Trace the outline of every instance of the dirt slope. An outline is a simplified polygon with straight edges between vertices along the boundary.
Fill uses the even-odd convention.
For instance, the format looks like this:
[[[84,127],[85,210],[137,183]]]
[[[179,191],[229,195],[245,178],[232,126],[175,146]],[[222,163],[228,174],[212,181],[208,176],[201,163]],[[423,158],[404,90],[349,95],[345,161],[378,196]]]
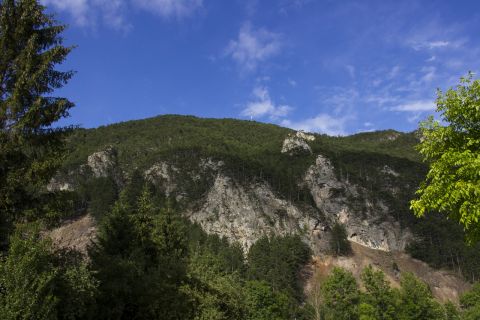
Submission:
[[[317,273],[320,277],[327,276],[335,266],[344,268],[352,272],[359,281],[361,272],[366,266],[371,265],[383,271],[393,287],[399,287],[400,272],[411,272],[426,282],[430,287],[434,296],[442,302],[451,301],[458,304],[459,296],[470,288],[470,284],[466,282],[463,278],[450,271],[442,270],[436,270],[430,267],[424,262],[414,259],[407,254],[402,252],[387,252],[368,248],[352,242],[353,255],[349,257],[334,257],[325,255],[314,257],[312,264],[306,269],[304,273],[307,277]],[[312,289],[312,282],[307,280],[306,287],[307,292]],[[394,262],[398,266],[398,270],[394,270]]]

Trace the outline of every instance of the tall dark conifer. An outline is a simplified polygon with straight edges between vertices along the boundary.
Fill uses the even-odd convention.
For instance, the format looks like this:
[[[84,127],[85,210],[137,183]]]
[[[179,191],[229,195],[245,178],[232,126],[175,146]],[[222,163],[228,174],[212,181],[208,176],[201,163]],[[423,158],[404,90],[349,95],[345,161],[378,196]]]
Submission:
[[[55,68],[64,61],[73,48],[64,46],[61,34],[65,30],[65,26],[57,23],[52,16],[46,13],[44,7],[35,0],[1,0],[0,5],[0,220],[3,228],[14,220],[20,218],[39,217],[48,198],[40,192],[48,182],[62,160],[64,136],[70,128],[53,128],[52,125],[61,118],[68,116],[69,109],[73,107],[73,103],[66,99],[53,96],[54,90],[63,87],[73,76],[73,71],[60,71]]]

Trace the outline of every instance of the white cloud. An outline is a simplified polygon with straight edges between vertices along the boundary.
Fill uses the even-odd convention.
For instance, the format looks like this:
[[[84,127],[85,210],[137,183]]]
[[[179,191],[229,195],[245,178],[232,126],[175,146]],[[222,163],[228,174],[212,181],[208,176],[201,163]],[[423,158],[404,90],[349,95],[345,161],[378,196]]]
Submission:
[[[435,110],[436,106],[434,102],[430,100],[415,100],[417,101],[412,101],[408,103],[396,106],[391,109],[391,110],[395,111],[410,112],[414,112],[431,111]]]
[[[281,40],[281,35],[277,33],[274,33],[262,28],[260,29],[254,30],[251,25],[248,23],[241,28],[237,40],[231,40],[225,51],[227,55],[237,62],[244,72],[254,71],[260,62],[263,62],[279,53],[282,45]]]
[[[385,93],[381,94],[374,94],[370,95],[365,98],[365,102],[378,104],[380,106],[397,102],[399,99],[398,97],[389,95],[388,93]]]
[[[287,116],[288,114],[293,108],[287,105],[276,105],[272,100],[267,89],[263,87],[258,87],[253,90],[253,95],[255,100],[248,103],[242,111],[241,115],[246,117],[257,118],[268,117],[273,120]]]
[[[464,44],[465,40],[452,41],[440,40],[433,41],[425,40],[412,40],[411,42],[410,40],[410,45],[414,50],[418,51],[422,50],[426,50],[447,49],[445,48],[454,49],[459,48]]]
[[[423,44],[429,49],[433,49],[438,48],[447,47],[451,45],[451,43],[447,41],[433,41]]]
[[[178,18],[183,18],[191,15],[203,6],[203,0],[133,0],[134,4],[143,9],[148,11],[159,15],[165,18],[169,18],[173,17]]]
[[[324,133],[330,135],[347,135],[345,128],[347,117],[334,117],[328,114],[322,113],[324,114],[319,114],[315,117],[302,120],[298,121],[284,120],[280,123],[284,126],[297,130],[302,130],[308,132],[315,132]]]
[[[296,87],[297,86],[297,82],[296,81],[292,79],[288,79],[288,83],[293,87]]]

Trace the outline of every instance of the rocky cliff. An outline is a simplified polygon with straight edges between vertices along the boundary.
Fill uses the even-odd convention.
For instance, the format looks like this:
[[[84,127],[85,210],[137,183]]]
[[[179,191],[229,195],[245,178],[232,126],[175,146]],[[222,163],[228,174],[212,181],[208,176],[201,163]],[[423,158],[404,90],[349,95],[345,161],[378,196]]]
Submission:
[[[144,177],[155,184],[167,197],[172,197],[185,203],[183,214],[193,221],[199,223],[206,232],[217,234],[234,242],[239,242],[246,250],[258,239],[264,235],[275,234],[300,234],[315,252],[319,253],[326,250],[331,226],[336,222],[342,223],[347,229],[349,240],[370,248],[386,251],[401,251],[412,237],[408,228],[401,228],[400,223],[389,214],[391,208],[380,199],[372,199],[365,196],[364,187],[348,181],[339,179],[331,162],[325,155],[316,154],[314,163],[308,167],[296,183],[298,188],[307,189],[313,200],[312,204],[301,203],[288,199],[275,191],[267,181],[260,179],[239,181],[226,170],[224,161],[201,157],[194,167],[183,168],[178,164],[166,161],[157,161],[143,171]],[[96,151],[88,156],[87,161],[76,170],[81,174],[88,174],[94,178],[112,176],[120,186],[128,178],[118,166],[117,149],[108,145],[105,149]],[[298,132],[286,136],[280,153],[286,153],[293,158],[312,151],[308,143],[315,140],[313,135]],[[48,188],[62,190],[75,188],[74,169],[68,175],[54,179]],[[194,199],[185,186],[195,184],[199,181],[206,181],[208,186],[202,196]],[[385,165],[378,169],[383,175],[400,175]],[[352,204],[360,204],[361,210],[357,210]]]

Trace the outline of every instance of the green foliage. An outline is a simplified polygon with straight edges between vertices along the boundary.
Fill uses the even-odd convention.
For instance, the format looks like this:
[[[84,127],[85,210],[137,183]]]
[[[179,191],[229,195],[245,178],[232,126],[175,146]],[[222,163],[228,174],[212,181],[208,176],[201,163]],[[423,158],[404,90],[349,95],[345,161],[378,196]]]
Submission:
[[[267,282],[261,281],[248,281],[245,287],[246,303],[248,311],[248,315],[245,319],[252,320],[276,320],[291,319],[295,317],[295,304],[287,294],[281,291],[274,290],[269,286]]]
[[[367,315],[373,319],[382,320],[391,320],[396,319],[397,308],[396,303],[396,297],[390,286],[389,282],[386,280],[383,272],[375,270],[370,266],[363,270],[361,277],[365,291],[366,292],[362,295],[362,299],[364,306],[360,305],[360,319],[368,319]]]
[[[248,277],[254,280],[265,281],[271,285],[274,290],[285,291],[299,299],[302,297],[302,289],[299,284],[298,277],[300,269],[311,258],[311,252],[308,246],[303,242],[299,236],[274,236],[270,237],[263,237],[256,241],[251,247],[248,253]]]
[[[35,218],[45,215],[44,187],[63,161],[63,145],[65,134],[69,132],[69,128],[52,128],[52,124],[66,116],[73,104],[64,98],[52,97],[52,92],[66,84],[74,73],[70,71],[64,72],[55,69],[56,65],[62,63],[73,48],[62,46],[63,39],[61,35],[65,28],[44,12],[44,7],[34,0],[5,0],[0,3],[0,215],[1,235],[5,237],[14,221],[20,219],[25,220],[27,215]],[[0,241],[5,242],[5,238]]]
[[[468,320],[480,319],[480,283],[478,283],[473,286],[472,290],[466,293],[461,297],[460,302],[461,306],[463,310],[463,319]]]
[[[189,251],[194,258],[199,255],[203,255],[207,257],[215,257],[215,266],[221,269],[218,271],[225,273],[237,273],[242,276],[244,276],[246,267],[243,249],[240,244],[236,243],[230,244],[226,238],[221,238],[213,234],[206,234],[198,224],[193,224],[185,221],[188,229],[188,233]]]
[[[467,279],[474,281],[480,277],[480,243],[473,244],[467,247],[464,242],[464,233],[461,226],[446,219],[440,215],[430,215],[418,220],[412,229],[417,239],[408,245],[407,250],[413,257],[428,262],[433,268],[447,268],[455,271],[462,275]]]
[[[415,190],[427,172],[427,166],[421,163],[419,154],[413,148],[418,142],[417,133],[402,133],[391,130],[359,134],[345,137],[329,137],[325,135],[315,135],[316,140],[309,143],[314,155],[288,156],[280,153],[283,141],[292,130],[267,124],[229,119],[204,119],[188,116],[167,115],[149,119],[121,123],[89,130],[76,130],[70,141],[71,152],[65,170],[73,169],[84,163],[89,155],[111,145],[117,150],[119,170],[127,172],[131,180],[141,178],[141,173],[159,161],[165,161],[180,169],[176,178],[179,195],[188,195],[179,202],[180,209],[197,202],[213,184],[213,179],[209,172],[199,174],[200,180],[193,179],[201,159],[211,158],[215,161],[224,161],[222,171],[240,183],[251,183],[257,181],[266,181],[280,197],[293,201],[300,207],[306,204],[314,205],[309,191],[298,185],[308,167],[315,163],[315,155],[322,154],[332,162],[338,179],[361,186],[358,195],[348,197],[347,202],[351,209],[360,215],[367,213],[366,200],[376,205],[386,204],[390,210],[378,220],[394,217],[404,227],[409,227],[423,246],[428,246],[427,251],[440,253],[416,256],[435,266],[441,260],[442,266],[459,270],[458,266],[453,267],[452,260],[448,253],[452,250],[450,244],[463,249],[456,251],[465,253],[458,257],[463,275],[471,279],[480,277],[476,262],[480,260],[476,258],[478,250],[470,251],[461,242],[462,235],[452,220],[431,220],[431,231],[421,227],[422,222],[412,215],[408,205],[415,194]],[[444,231],[449,229],[456,230],[450,235],[454,242],[441,241],[432,245],[429,238],[442,238]],[[386,165],[399,175],[386,175],[382,170]],[[142,183],[137,183],[138,187],[130,189],[139,192]],[[316,212],[317,218],[322,221],[322,212]],[[337,190],[339,197],[344,190]]]
[[[404,320],[426,320],[430,319],[434,320],[443,319],[444,315],[442,307],[437,301],[435,301],[428,285],[418,279],[412,273],[404,273],[401,278],[400,303],[401,307],[399,311],[399,319]]]
[[[347,232],[344,225],[337,222],[333,225],[331,232],[331,236],[329,241],[330,245],[330,249],[333,255],[338,256],[345,256],[351,254],[352,251],[350,242],[348,240]]]
[[[81,319],[87,317],[96,291],[96,284],[83,262],[73,259],[73,255],[65,253],[61,255],[53,253],[49,242],[40,236],[40,230],[38,225],[19,226],[10,240],[10,249],[7,256],[1,260],[0,267],[0,319]]]
[[[203,253],[192,252],[189,263],[188,271],[190,280],[185,289],[184,289],[195,302],[195,315],[194,319],[202,320],[219,319],[245,319],[247,310],[245,303],[245,294],[243,286],[243,279],[238,272],[229,272],[224,270],[224,263],[221,257],[205,250]]]
[[[369,266],[363,270],[361,277],[364,290],[360,291],[352,274],[340,268],[335,268],[327,279],[320,285],[320,289],[314,284],[316,291],[309,294],[317,294],[320,290],[322,306],[314,319],[346,319],[379,320],[385,319],[394,320],[436,319],[438,320],[477,319],[479,302],[478,287],[467,293],[461,299],[462,309],[460,310],[451,302],[442,305],[434,299],[428,286],[409,272],[402,275],[400,289],[392,289],[382,271],[376,270]]]
[[[184,230],[180,221],[175,212],[166,207],[161,209],[155,208],[149,190],[145,188],[138,201],[138,210],[130,211],[122,203],[118,203],[110,214],[106,216],[100,227],[97,241],[90,250],[92,269],[99,283],[99,294],[97,298],[97,309],[95,313],[98,319],[166,319],[183,319],[189,316],[191,310],[188,298],[180,289],[186,280],[186,247]]]
[[[87,188],[87,195],[89,212],[98,219],[108,213],[118,198],[118,189],[114,180],[110,177],[99,177],[88,181]]]
[[[38,230],[28,231],[24,239],[19,231],[10,239],[10,250],[7,258],[2,261],[0,273],[2,292],[0,296],[0,314],[3,319],[50,319],[56,317],[56,310],[59,300],[55,293],[55,283],[58,276],[56,268],[54,268],[49,250],[49,244],[45,241],[40,241]]]
[[[419,199],[411,201],[411,207],[417,216],[422,216],[429,211],[436,211],[447,214],[449,218],[462,224],[470,241],[480,240],[480,84],[480,80],[472,80],[471,74],[466,78],[462,78],[460,84],[455,89],[451,88],[444,94],[439,90],[437,101],[437,112],[441,113],[442,120],[446,125],[434,121],[432,117],[421,124],[422,141],[418,146],[419,151],[430,166],[426,179],[417,192]]]
[[[448,320],[461,320],[462,318],[460,313],[456,305],[449,301],[450,302],[445,303],[444,307],[445,313],[445,319]]]
[[[325,313],[325,319],[330,320],[336,319],[341,320],[350,320],[359,319],[358,306],[360,299],[360,292],[355,279],[351,273],[339,268],[334,268],[331,275],[326,279],[321,288],[323,298]]]

